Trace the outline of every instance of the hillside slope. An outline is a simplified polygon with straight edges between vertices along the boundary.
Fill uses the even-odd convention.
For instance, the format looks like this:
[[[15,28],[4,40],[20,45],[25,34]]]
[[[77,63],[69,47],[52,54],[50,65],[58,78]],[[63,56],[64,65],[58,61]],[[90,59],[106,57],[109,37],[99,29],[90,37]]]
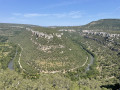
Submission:
[[[20,67],[20,68],[29,73],[41,73],[39,72],[49,73],[64,72],[69,71],[82,67],[88,58],[88,56],[86,52],[78,45],[73,42],[68,38],[63,34],[65,33],[60,32],[55,29],[36,26],[23,25],[11,24],[3,24],[0,30],[1,34],[1,35],[6,36],[10,39],[7,40],[10,42],[12,42],[20,46],[21,48],[21,54],[18,62]]]
[[[102,20],[94,21],[86,25],[82,26],[81,27],[81,28],[88,29],[97,29],[110,30],[120,30],[120,19],[100,19]]]

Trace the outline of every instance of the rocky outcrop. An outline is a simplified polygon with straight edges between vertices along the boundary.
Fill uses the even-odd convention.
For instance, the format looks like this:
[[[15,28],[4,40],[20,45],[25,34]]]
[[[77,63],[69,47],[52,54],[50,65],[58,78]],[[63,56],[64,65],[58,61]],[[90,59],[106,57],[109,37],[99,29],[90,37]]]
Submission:
[[[97,30],[82,30],[83,34],[85,35],[89,35],[89,34],[93,35],[97,35],[105,37],[111,37],[116,38],[120,37],[120,34],[112,34],[105,32],[101,32]]]

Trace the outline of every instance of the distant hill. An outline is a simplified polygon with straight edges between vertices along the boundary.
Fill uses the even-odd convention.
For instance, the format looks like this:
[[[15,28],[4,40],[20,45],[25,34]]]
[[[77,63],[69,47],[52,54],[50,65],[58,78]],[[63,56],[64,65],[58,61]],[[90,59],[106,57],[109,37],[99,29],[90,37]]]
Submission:
[[[97,29],[110,30],[120,30],[120,19],[100,19],[102,20],[94,21],[85,25],[81,26],[82,29]]]
[[[40,27],[37,25],[26,24],[22,24],[10,23],[0,23],[0,27],[8,27],[15,26],[13,27],[17,26],[21,27],[19,26],[24,27]]]

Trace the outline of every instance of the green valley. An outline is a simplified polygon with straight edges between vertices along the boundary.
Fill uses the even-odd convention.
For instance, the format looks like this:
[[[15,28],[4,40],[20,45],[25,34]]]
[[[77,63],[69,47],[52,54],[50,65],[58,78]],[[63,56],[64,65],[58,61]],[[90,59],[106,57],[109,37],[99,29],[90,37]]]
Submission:
[[[35,25],[17,24],[13,24],[1,23],[0,26],[0,89],[3,90],[118,90],[120,87],[120,30],[120,19],[101,19],[103,20],[94,21],[86,25],[81,26],[57,27],[58,26],[50,27],[42,27]]]

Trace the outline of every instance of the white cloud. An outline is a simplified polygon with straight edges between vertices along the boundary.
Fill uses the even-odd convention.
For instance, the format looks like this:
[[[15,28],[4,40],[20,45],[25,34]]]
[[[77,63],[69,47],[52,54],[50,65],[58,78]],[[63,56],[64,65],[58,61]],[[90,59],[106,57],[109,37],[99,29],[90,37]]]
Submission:
[[[17,16],[21,16],[23,14],[19,13],[14,13],[11,15]]]
[[[27,17],[32,17],[45,16],[50,16],[47,14],[40,14],[36,13],[33,13],[29,14],[25,14],[22,16]]]
[[[81,18],[82,17],[82,13],[79,11],[71,11],[73,12],[63,13],[51,13],[53,14],[49,13],[45,14],[46,13],[26,13],[28,14],[15,13],[12,15],[17,16],[21,16],[26,18],[39,17],[51,17],[64,18]]]
[[[73,18],[81,18],[82,16],[81,12],[79,11],[73,11],[69,13],[69,16]]]
[[[66,17],[66,14],[64,13],[62,14],[52,14],[50,15],[56,17],[61,18]]]

